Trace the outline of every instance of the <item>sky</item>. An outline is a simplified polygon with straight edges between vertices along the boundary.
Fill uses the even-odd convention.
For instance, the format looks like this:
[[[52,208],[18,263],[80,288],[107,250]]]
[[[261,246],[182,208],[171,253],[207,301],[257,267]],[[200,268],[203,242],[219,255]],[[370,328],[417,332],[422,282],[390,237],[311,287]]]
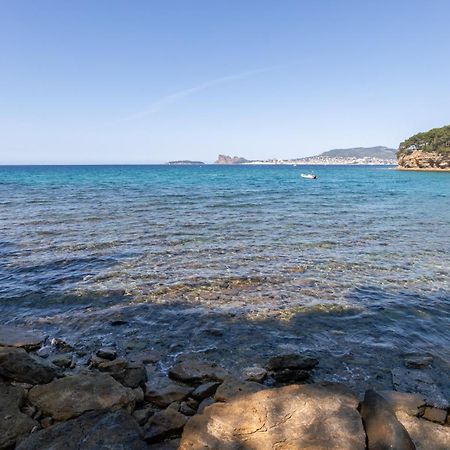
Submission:
[[[307,0],[189,0],[133,1],[1,0],[0,5],[0,164],[150,163],[181,159],[214,161],[219,153],[242,156],[250,159],[302,157],[334,148],[384,145],[396,148],[401,141],[413,134],[450,123],[450,1],[446,0]]]

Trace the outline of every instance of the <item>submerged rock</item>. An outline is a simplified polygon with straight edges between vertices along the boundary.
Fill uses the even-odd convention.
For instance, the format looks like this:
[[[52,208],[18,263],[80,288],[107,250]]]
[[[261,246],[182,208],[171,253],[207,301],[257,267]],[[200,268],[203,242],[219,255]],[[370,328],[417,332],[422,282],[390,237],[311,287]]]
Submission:
[[[20,328],[9,326],[0,325],[0,346],[14,347],[18,348],[22,348],[26,350],[31,350],[36,349],[40,347],[47,337],[48,336],[39,332],[35,332],[24,330]]]
[[[96,353],[97,356],[104,359],[108,360],[112,360],[116,359],[117,355],[116,349],[105,347],[104,348],[100,348]]]
[[[56,380],[48,384],[34,387],[29,391],[29,398],[30,402],[39,408],[44,414],[52,416],[56,420],[66,420],[80,415],[89,410],[117,409],[125,407],[131,404],[135,398],[131,390],[124,387],[110,376],[106,374],[98,374],[85,374],[70,376]]]
[[[414,369],[420,369],[428,367],[433,363],[433,357],[431,356],[417,355],[410,355],[412,356],[407,356],[404,361],[407,368]]]
[[[258,392],[234,397],[227,403],[216,403],[205,409],[203,413],[192,417],[185,427],[180,444],[180,450],[215,449],[229,449],[288,450],[305,448],[319,450],[365,450],[365,436],[361,419],[357,410],[358,399],[344,387],[335,385],[292,385],[281,388],[263,390]]]
[[[368,450],[382,450],[386,449],[407,450],[415,450],[415,446],[404,426],[398,421],[393,410],[384,398],[373,390],[368,390],[365,394],[364,400],[361,405],[361,415],[364,422],[368,443]]]
[[[0,449],[6,449],[14,446],[17,441],[28,434],[35,426],[39,423],[20,411],[25,395],[24,390],[18,386],[14,386],[0,382]]]
[[[175,364],[169,371],[169,376],[173,379],[181,381],[190,384],[197,385],[211,381],[222,381],[230,374],[226,370],[218,366],[217,364],[210,362],[192,358],[187,358]]]
[[[97,450],[101,449],[128,450],[144,450],[148,447],[141,438],[139,427],[135,420],[126,412],[122,410],[114,412],[89,412],[75,419],[54,425],[32,434],[18,446],[16,450],[54,450],[58,449],[71,450]]]
[[[26,383],[35,384],[47,383],[53,380],[59,373],[57,368],[43,359],[29,354],[23,348],[4,347],[0,347],[0,376],[10,380]]]
[[[267,365],[267,369],[271,371],[280,371],[288,369],[293,370],[312,370],[318,365],[319,361],[318,359],[298,354],[287,354],[270,358]]]

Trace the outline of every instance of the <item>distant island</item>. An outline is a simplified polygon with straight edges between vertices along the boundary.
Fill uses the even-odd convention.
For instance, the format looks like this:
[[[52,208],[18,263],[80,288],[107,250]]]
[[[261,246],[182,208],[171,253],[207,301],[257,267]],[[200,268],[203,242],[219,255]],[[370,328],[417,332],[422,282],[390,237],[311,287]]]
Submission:
[[[396,150],[383,146],[376,146],[374,147],[359,147],[343,149],[334,149],[327,151],[315,156],[289,159],[248,160],[245,158],[237,156],[219,155],[216,164],[278,164],[291,165],[295,164],[322,165],[396,165]]]
[[[180,161],[171,161],[166,164],[170,165],[204,165],[205,163],[201,161],[182,160],[178,160]]]
[[[435,128],[428,131],[416,134],[402,142],[399,147],[397,154],[398,164],[398,168],[405,170],[450,170],[450,125],[439,128]]]

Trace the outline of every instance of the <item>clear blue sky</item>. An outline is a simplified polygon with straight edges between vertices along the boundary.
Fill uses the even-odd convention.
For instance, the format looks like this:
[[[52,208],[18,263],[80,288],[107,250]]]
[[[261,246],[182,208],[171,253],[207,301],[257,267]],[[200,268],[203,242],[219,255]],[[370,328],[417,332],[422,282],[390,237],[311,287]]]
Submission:
[[[90,1],[5,0],[0,3],[0,163],[47,163],[154,162],[185,158],[213,161],[219,152],[254,158],[305,156],[332,148],[380,145],[396,146],[411,133],[450,123],[450,0],[381,0],[373,1],[323,0],[129,1],[100,0]]]

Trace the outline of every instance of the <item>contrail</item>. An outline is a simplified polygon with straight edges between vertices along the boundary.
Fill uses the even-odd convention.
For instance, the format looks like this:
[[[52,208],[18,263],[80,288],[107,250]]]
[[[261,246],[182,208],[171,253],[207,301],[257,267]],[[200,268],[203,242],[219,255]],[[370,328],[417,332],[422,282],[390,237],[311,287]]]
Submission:
[[[111,126],[120,123],[136,120],[156,113],[165,106],[175,103],[179,100],[193,95],[199,92],[219,85],[241,80],[251,76],[270,71],[279,67],[274,65],[273,67],[263,68],[232,75],[222,77],[211,80],[187,89],[178,91],[160,98],[151,104],[145,109],[124,117],[118,118],[110,122],[106,123],[90,128],[84,131],[91,131],[99,128]]]

